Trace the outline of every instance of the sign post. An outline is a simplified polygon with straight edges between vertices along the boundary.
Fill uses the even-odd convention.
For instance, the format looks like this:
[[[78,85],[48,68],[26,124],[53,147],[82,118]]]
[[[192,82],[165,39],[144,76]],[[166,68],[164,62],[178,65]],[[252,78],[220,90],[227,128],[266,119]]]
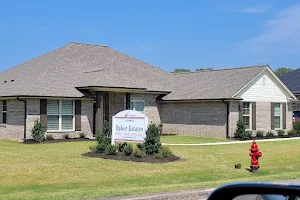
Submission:
[[[144,140],[146,136],[146,132],[148,125],[148,117],[147,117],[143,114],[137,111],[131,110],[124,110],[113,116],[112,123],[112,137],[111,144],[114,145],[116,141],[117,142],[144,142]]]

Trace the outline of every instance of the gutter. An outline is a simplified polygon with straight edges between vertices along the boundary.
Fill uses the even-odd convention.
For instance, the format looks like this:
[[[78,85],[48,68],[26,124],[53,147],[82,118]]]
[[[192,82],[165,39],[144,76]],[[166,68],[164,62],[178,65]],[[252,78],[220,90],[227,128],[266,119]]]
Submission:
[[[28,139],[26,137],[26,132],[27,126],[26,128],[27,114],[27,101],[23,99],[21,99],[18,97],[17,96],[17,100],[24,102],[24,140]]]
[[[227,109],[226,118],[226,138],[229,138],[229,116],[230,112],[229,111],[229,103],[225,102],[225,98],[224,100],[223,98],[222,103],[226,104]]]

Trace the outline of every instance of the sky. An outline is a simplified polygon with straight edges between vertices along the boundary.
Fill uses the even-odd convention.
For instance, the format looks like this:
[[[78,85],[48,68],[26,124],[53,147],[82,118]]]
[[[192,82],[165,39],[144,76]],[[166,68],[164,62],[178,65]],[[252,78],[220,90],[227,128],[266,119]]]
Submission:
[[[111,0],[107,1],[99,0],[42,0],[0,0],[0,71],[6,70],[72,42],[78,42],[105,45],[168,71],[172,71],[177,68],[185,68],[193,71],[198,68],[212,68],[217,69],[268,64],[274,69],[285,67],[296,69],[300,67],[300,2],[293,0],[278,1],[263,0],[219,0]]]

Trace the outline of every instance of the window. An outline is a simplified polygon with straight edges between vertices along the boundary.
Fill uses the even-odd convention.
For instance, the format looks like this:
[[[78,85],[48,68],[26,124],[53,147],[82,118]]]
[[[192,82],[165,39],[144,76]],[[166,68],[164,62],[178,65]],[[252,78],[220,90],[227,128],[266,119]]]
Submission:
[[[2,103],[2,123],[5,124],[7,123],[7,100],[3,100]]]
[[[47,100],[47,129],[50,130],[62,131],[66,130],[73,131],[74,129],[74,101],[66,100]]]
[[[279,103],[275,103],[274,106],[274,128],[276,129],[280,129],[281,127],[281,104]]]
[[[145,101],[144,97],[131,97],[130,104],[130,109],[138,111],[142,113],[144,113]],[[125,96],[124,107],[126,110],[126,98]]]
[[[245,125],[246,130],[247,129],[252,129],[250,128],[251,126],[251,103],[249,102],[243,102],[243,121]]]

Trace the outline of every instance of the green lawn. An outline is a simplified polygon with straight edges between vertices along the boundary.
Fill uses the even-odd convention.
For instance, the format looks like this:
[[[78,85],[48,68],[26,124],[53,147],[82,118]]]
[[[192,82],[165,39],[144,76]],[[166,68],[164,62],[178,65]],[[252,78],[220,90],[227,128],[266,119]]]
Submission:
[[[161,141],[162,143],[173,144],[191,144],[206,143],[223,142],[229,141],[230,140],[224,139],[219,139],[209,138],[205,138],[193,136],[161,136]]]
[[[0,199],[85,199],[99,197],[113,196],[190,189],[209,188],[218,186],[225,183],[237,181],[269,181],[300,178],[300,140],[258,143],[264,155],[260,160],[261,168],[258,174],[251,174],[244,169],[250,164],[249,150],[250,144],[243,144],[212,146],[171,146],[172,151],[184,159],[178,162],[161,164],[141,163],[134,163],[122,161],[105,160],[96,158],[86,158],[80,155],[89,151],[89,146],[95,142],[79,142],[48,144],[29,145],[7,140],[0,140]],[[238,170],[233,168],[236,163],[242,163],[242,169]]]

